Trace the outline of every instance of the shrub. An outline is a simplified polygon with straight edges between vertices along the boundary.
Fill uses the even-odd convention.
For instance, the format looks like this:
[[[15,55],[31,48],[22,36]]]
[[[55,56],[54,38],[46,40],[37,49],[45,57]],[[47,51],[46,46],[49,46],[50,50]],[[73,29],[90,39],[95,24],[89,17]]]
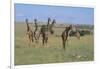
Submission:
[[[80,36],[89,35],[90,35],[91,31],[87,30],[79,30]],[[76,36],[76,31],[70,31],[69,36]]]

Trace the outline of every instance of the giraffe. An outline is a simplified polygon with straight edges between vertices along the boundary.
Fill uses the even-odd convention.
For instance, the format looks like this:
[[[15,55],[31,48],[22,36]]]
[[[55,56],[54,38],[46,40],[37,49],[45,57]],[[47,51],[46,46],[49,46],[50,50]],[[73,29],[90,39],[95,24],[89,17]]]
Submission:
[[[28,23],[28,19],[25,20],[27,27],[27,33],[26,33],[28,36],[30,42],[33,42],[34,41],[33,36],[33,32],[30,27]]]
[[[48,20],[47,25],[42,25],[40,31],[38,39],[39,39],[40,35],[42,36],[42,41],[43,47],[46,43],[47,46],[48,40],[49,28],[50,23],[51,19],[49,17]]]
[[[38,38],[38,30],[37,19],[34,19],[35,28],[34,33],[34,37],[36,41],[37,43],[38,41],[37,42]]]
[[[65,45],[67,40],[67,46],[68,44],[68,34],[71,29],[72,29],[72,25],[71,24],[68,28],[67,25],[64,31],[63,31],[61,36],[62,38],[63,49],[65,50]]]

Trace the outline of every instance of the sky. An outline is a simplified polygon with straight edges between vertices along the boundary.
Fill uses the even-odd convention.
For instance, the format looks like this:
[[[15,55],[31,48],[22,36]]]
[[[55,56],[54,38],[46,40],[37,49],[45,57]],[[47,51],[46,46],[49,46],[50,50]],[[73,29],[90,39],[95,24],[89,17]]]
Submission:
[[[25,21],[26,17],[27,19],[28,17],[29,21],[33,21],[35,18],[38,19],[39,22],[47,22],[48,17],[49,17],[53,20],[54,19],[56,19],[56,22],[59,23],[64,23],[79,24],[94,24],[94,8],[77,7],[65,6],[57,6],[43,5],[28,4],[21,4],[15,3],[14,8],[14,13],[15,11],[14,15],[15,15],[14,17],[15,21]]]

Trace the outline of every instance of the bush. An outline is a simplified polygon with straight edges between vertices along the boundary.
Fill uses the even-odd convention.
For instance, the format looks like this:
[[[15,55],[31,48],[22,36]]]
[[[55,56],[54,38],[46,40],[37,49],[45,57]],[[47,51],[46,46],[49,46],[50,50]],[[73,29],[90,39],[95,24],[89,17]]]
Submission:
[[[89,35],[90,35],[91,31],[87,30],[79,30],[80,36]],[[69,34],[69,36],[76,36],[76,31],[71,31]]]
[[[69,36],[75,36],[76,32],[74,31],[70,31]]]

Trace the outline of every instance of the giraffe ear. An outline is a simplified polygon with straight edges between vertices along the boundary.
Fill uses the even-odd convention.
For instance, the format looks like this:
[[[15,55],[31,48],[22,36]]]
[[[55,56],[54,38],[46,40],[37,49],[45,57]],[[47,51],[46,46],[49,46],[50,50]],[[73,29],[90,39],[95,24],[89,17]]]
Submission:
[[[34,19],[35,23],[37,20],[38,19]]]
[[[56,23],[56,21],[57,20],[53,19],[53,23]]]
[[[28,19],[26,17],[25,21],[28,22]]]
[[[51,21],[51,19],[52,18],[48,17],[48,20]]]

